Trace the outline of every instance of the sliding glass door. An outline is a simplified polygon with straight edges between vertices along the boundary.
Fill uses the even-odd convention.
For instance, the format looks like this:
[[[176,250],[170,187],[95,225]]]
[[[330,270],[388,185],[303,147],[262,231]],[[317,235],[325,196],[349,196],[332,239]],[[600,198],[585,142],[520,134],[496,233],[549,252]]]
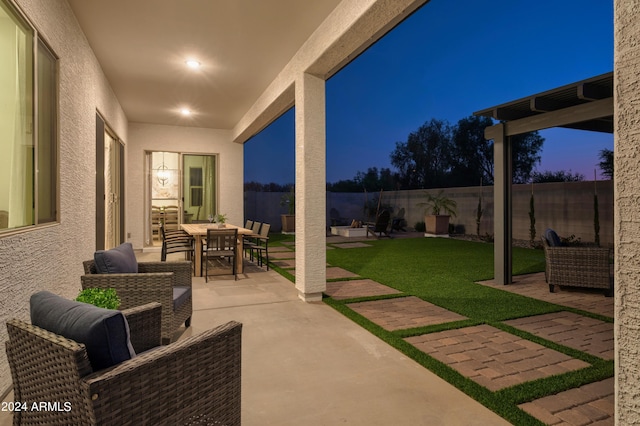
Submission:
[[[110,249],[124,242],[124,146],[119,139],[108,127],[100,115],[96,113],[96,250]]]
[[[200,155],[161,151],[153,151],[146,154],[146,163],[148,180],[146,226],[145,238],[146,246],[161,246],[160,224],[164,224],[167,229],[178,229],[180,223],[189,223],[195,221],[206,221],[209,216],[217,214],[217,157],[213,155]]]

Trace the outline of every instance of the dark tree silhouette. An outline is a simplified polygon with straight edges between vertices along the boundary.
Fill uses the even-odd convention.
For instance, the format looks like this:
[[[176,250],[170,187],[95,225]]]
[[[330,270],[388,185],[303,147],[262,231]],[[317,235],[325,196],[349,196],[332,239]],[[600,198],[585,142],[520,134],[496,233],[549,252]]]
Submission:
[[[469,186],[478,185],[481,181],[485,184],[493,184],[493,141],[484,140],[484,132],[486,127],[493,125],[493,119],[486,117],[470,116],[460,120],[453,129],[450,186]]]
[[[450,171],[451,138],[452,130],[448,122],[444,120],[432,119],[424,124],[416,131],[409,134],[406,142],[397,142],[395,150],[391,154],[391,164],[398,169],[399,182],[403,188],[413,189],[418,188],[434,188],[448,186],[447,182]]]
[[[599,167],[602,171],[602,175],[608,177],[608,179],[613,179],[614,173],[614,151],[607,149],[600,150],[598,155],[600,160]]]
[[[533,183],[565,182],[576,182],[584,180],[584,175],[579,173],[573,173],[570,171],[558,170],[560,171],[550,171],[538,172],[536,171],[531,174],[531,179]]]

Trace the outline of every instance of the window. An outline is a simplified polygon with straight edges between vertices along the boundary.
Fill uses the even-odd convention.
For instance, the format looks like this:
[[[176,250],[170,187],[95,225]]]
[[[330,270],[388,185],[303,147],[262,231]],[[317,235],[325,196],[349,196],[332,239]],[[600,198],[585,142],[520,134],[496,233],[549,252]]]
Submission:
[[[189,168],[190,196],[190,206],[194,207],[199,207],[203,205],[202,195],[203,195],[202,167],[191,167]]]
[[[4,65],[0,70],[0,121],[0,230],[21,228],[57,220],[58,189],[57,104],[57,58],[38,36],[35,31],[6,0],[0,0],[0,63]]]

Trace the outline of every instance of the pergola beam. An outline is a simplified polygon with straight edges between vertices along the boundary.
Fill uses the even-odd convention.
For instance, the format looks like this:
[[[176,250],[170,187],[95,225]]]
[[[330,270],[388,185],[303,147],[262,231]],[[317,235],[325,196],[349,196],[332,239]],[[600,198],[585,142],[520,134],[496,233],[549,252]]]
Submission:
[[[607,88],[600,85],[589,83],[585,83],[578,86],[578,98],[585,100],[598,100],[607,98],[612,96],[611,91]]]
[[[561,127],[576,123],[588,121],[612,115],[613,111],[613,97],[569,107],[554,111],[519,119],[505,123],[505,136],[511,136],[544,129],[556,127]]]

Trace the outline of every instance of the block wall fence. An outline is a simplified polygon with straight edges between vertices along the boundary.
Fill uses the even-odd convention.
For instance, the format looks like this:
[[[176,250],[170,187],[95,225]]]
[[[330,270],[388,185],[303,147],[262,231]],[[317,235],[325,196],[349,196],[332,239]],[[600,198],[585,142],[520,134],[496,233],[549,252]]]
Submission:
[[[538,240],[546,228],[553,228],[562,237],[574,236],[584,242],[593,242],[595,238],[594,223],[594,192],[598,197],[599,233],[601,245],[613,246],[613,182],[609,180],[591,181],[513,185],[513,235],[515,239],[530,240],[530,198],[533,190],[535,216],[536,236]],[[493,186],[489,186],[477,187],[445,188],[444,193],[457,202],[457,216],[450,219],[457,233],[476,235],[477,201],[482,197],[483,212],[480,223],[480,235],[492,235],[494,231]],[[281,232],[281,214],[286,213],[286,207],[280,206],[280,199],[286,193],[272,192],[251,192],[245,192],[245,219],[269,223],[273,232]],[[377,201],[381,192],[355,193],[340,193],[326,192],[327,202],[326,223],[328,228],[331,223],[331,209],[337,211],[340,217],[349,220],[367,220],[364,207],[365,203]],[[417,222],[424,221],[424,207],[417,205],[424,201],[425,191],[436,193],[439,189],[424,190],[382,191],[382,204],[391,205],[394,215],[403,207],[408,227],[413,228]]]

